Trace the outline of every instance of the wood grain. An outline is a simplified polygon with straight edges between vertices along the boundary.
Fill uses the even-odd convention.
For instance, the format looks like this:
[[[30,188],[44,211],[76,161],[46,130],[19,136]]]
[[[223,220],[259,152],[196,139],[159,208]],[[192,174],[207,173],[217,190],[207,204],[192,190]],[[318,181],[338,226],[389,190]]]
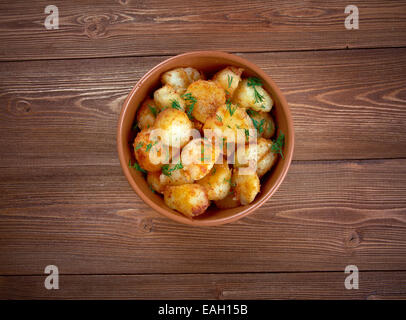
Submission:
[[[84,276],[60,275],[59,290],[46,290],[44,286],[45,276],[0,276],[0,299],[180,299],[315,299],[406,299],[406,272],[361,272],[359,276],[359,290],[347,290],[344,286],[344,280],[347,275],[343,272],[289,273],[223,274],[202,274],[154,275],[88,275]]]
[[[318,161],[294,162],[286,179],[276,194],[254,214],[230,225],[208,228],[193,228],[176,223],[160,216],[141,201],[131,189],[117,166],[39,167],[0,168],[0,196],[1,207],[0,242],[0,275],[42,274],[45,265],[56,264],[64,274],[103,274],[251,272],[322,271],[342,271],[346,265],[355,264],[361,270],[406,270],[406,159],[392,160],[346,161]]]
[[[141,76],[166,57],[144,57],[140,58],[90,59],[84,60],[12,62],[0,64],[0,148],[2,152],[0,166],[49,166],[118,165],[115,142],[117,119],[124,99]],[[389,158],[406,158],[406,49],[366,50],[249,54],[242,55],[262,68],[278,83],[287,98],[293,115],[296,137],[294,160]]]
[[[346,30],[344,23],[346,16],[344,9],[349,3],[343,0],[285,1],[247,1],[239,0],[215,2],[208,0],[193,1],[187,4],[178,0],[163,1],[159,0],[80,1],[72,2],[57,0],[51,3],[59,7],[60,25],[59,30],[45,30],[44,23],[46,16],[44,10],[50,1],[41,0],[28,4],[24,0],[0,2],[0,60],[53,59],[87,57],[165,55],[194,50],[219,50],[235,52],[247,52],[355,48],[400,47],[406,45],[406,2],[395,0],[362,0],[355,2],[359,9],[360,19],[359,30]]]

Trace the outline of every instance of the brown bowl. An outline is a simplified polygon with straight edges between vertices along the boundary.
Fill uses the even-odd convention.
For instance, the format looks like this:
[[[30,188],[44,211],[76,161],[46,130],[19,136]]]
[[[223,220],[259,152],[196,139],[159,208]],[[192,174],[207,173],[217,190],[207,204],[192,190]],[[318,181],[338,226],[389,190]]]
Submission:
[[[222,52],[212,51],[199,51],[182,54],[165,60],[146,73],[138,82],[132,90],[125,101],[119,119],[117,137],[117,144],[120,163],[125,175],[131,186],[146,203],[164,216],[181,223],[198,226],[210,226],[219,225],[235,221],[253,212],[268,200],[276,191],[286,175],[292,159],[294,146],[294,132],[292,119],[286,100],[272,79],[254,64],[238,56]],[[177,67],[193,67],[202,71],[207,75],[211,75],[222,68],[230,65],[244,68],[243,77],[254,76],[261,78],[265,89],[270,93],[275,103],[272,110],[279,134],[279,129],[285,134],[284,159],[280,158],[271,171],[266,174],[261,180],[261,190],[254,201],[249,205],[228,209],[219,209],[211,205],[205,213],[195,218],[191,219],[167,207],[161,196],[151,191],[142,173],[128,167],[130,159],[134,163],[134,157],[132,149],[132,127],[138,107],[146,97],[160,86],[160,77],[164,72]]]

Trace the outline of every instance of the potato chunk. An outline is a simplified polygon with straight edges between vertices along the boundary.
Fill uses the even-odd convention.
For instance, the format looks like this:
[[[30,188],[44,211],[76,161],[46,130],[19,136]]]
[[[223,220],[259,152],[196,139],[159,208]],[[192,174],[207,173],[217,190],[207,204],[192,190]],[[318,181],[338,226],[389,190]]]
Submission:
[[[208,174],[213,167],[220,154],[220,149],[213,144],[210,140],[202,138],[198,138],[191,141],[182,149],[181,157],[182,163],[184,167],[186,172],[188,172],[193,180],[198,180],[202,178]]]
[[[147,181],[151,189],[157,192],[162,194],[164,190],[165,186],[165,184],[162,184],[160,180],[160,178],[161,172],[159,171],[155,172],[148,172],[147,177]]]
[[[242,174],[241,170],[248,168],[239,168],[233,170],[233,174],[231,180],[232,185],[235,186],[235,195],[242,205],[247,205],[253,201],[260,190],[260,181],[256,173]]]
[[[185,110],[185,102],[172,86],[168,85],[165,85],[159,89],[154,92],[154,100],[160,111],[161,111],[167,108],[172,108],[177,109],[183,111]]]
[[[242,167],[255,166],[258,160],[257,155],[258,146],[257,143],[251,143],[249,144],[243,144],[245,145],[237,144],[236,147],[236,151],[234,155],[234,166],[237,167]]]
[[[186,91],[187,87],[193,82],[203,78],[203,75],[197,70],[188,66],[187,68],[179,68],[173,69],[164,73],[161,77],[161,81],[164,85],[168,85],[172,86],[177,93],[182,94]]]
[[[204,130],[210,129],[215,131],[215,135],[225,137],[223,149],[225,154],[229,154],[230,157],[233,157],[234,148],[232,147],[237,143],[245,143],[247,138],[246,133],[249,133],[249,140],[255,134],[255,129],[253,124],[246,112],[244,108],[239,108],[233,105],[229,106],[223,105],[217,109],[216,113],[207,120],[203,127]]]
[[[169,146],[177,148],[183,147],[190,139],[191,131],[193,127],[192,123],[189,119],[185,112],[175,109],[171,108],[167,108],[160,113],[157,117],[154,124],[154,129],[160,129],[161,136],[163,143]]]
[[[154,123],[159,110],[156,105],[153,99],[147,98],[142,104],[138,110],[136,119],[137,119],[138,126],[141,130],[144,129],[152,127]]]
[[[206,188],[209,200],[220,200],[226,197],[230,191],[230,187],[231,171],[227,164],[215,164],[210,173],[197,182],[199,184]]]
[[[248,114],[252,120],[254,125],[257,130],[257,136],[269,139],[275,134],[275,126],[274,121],[272,117],[269,113],[265,112],[258,112],[251,109],[247,109]]]
[[[198,80],[192,83],[187,89],[185,95],[191,94],[196,100],[193,108],[192,115],[195,118],[200,122],[205,123],[208,117],[215,113],[217,108],[225,103],[225,93],[223,89],[213,81]]]
[[[193,183],[194,181],[191,176],[185,169],[184,167],[180,168],[178,163],[174,163],[172,164],[167,164],[163,166],[162,174],[160,175],[159,180],[160,178],[160,183],[166,185],[180,185]]]
[[[165,160],[164,159],[165,148],[162,148],[162,145],[158,138],[152,139],[152,128],[144,129],[140,132],[139,132],[134,140],[133,146],[136,159],[139,164],[144,170],[152,172],[160,171],[162,165]],[[169,158],[169,151],[168,156]],[[151,149],[154,148],[154,150]]]
[[[220,85],[226,92],[226,97],[231,98],[233,96],[234,92],[237,88],[241,80],[241,75],[244,70],[244,69],[231,66],[230,66],[223,69],[216,73],[213,77],[213,81]]]
[[[206,191],[201,185],[195,184],[183,184],[185,185],[173,186],[167,186],[164,191],[164,200],[167,206],[173,209],[178,211],[188,217],[192,218],[204,213],[210,204]]]
[[[269,94],[262,86],[258,85],[254,85],[255,83],[249,78],[241,81],[238,87],[234,93],[233,102],[239,106],[245,108],[250,108],[256,111],[267,112],[271,110],[273,105],[273,101]]]
[[[272,146],[272,142],[271,140],[267,140],[263,138],[259,138],[258,141],[258,155],[257,170],[257,174],[260,178],[261,177],[267,172],[271,169],[276,162],[277,158],[277,154],[273,153],[271,150]]]

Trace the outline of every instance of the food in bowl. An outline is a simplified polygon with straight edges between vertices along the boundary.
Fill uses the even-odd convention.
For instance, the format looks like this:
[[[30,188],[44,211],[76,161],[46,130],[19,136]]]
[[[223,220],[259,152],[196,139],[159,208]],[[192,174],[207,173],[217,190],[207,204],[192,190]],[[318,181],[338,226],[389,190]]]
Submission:
[[[263,88],[261,79],[254,77],[244,77],[244,69],[228,65],[211,76],[191,67],[177,68],[164,72],[161,76],[162,85],[141,103],[135,118],[133,146],[135,161],[129,163],[130,168],[143,172],[151,190],[162,195],[167,206],[190,218],[202,216],[211,204],[222,210],[251,204],[261,190],[261,178],[271,171],[279,156],[283,157],[284,135],[281,131],[275,138],[277,132],[272,109],[274,104],[271,94]]]

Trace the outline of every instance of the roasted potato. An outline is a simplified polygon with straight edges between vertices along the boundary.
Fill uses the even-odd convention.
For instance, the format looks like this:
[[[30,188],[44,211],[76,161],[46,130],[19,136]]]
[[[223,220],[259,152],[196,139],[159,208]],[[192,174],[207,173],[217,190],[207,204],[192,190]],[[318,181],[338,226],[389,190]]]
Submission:
[[[191,129],[193,128],[193,124],[189,119],[185,112],[172,108],[167,108],[160,113],[157,117],[154,124],[154,129],[160,129],[160,135],[164,144],[176,148],[182,147],[190,140],[191,136]]]
[[[246,113],[245,109],[236,107],[235,105],[224,105],[219,107],[214,115],[208,118],[203,127],[203,130],[210,129],[215,131],[219,135],[225,138],[222,148],[225,155],[228,155],[230,160],[233,156],[234,148],[233,146],[238,143],[245,143],[247,138],[246,133],[248,133],[250,140],[254,133],[255,128],[252,121]]]
[[[259,138],[258,141],[258,153],[257,170],[257,174],[260,178],[261,177],[267,172],[271,169],[276,162],[277,158],[277,154],[276,154],[271,151],[272,145],[273,142],[271,140],[267,140],[263,138]]]
[[[226,92],[226,97],[230,99],[233,95],[241,80],[241,75],[244,70],[244,69],[231,66],[225,68],[218,72],[214,75],[212,80],[222,87]]]
[[[168,207],[178,211],[188,217],[192,218],[204,213],[210,204],[206,191],[204,187],[198,184],[185,184],[177,186],[169,186],[165,187],[164,194],[164,201]]]
[[[190,67],[186,68],[179,68],[173,69],[164,73],[161,78],[161,82],[165,85],[171,85],[177,93],[182,94],[186,91],[187,87],[193,82],[203,78],[203,75],[197,70],[193,68]]]
[[[258,176],[255,172],[247,173],[242,173],[241,171],[248,168],[235,168],[232,175],[231,182],[232,186],[235,186],[235,195],[242,205],[247,205],[253,201],[260,190],[260,181]]]
[[[235,90],[233,98],[233,103],[241,107],[246,108],[250,108],[256,111],[261,112],[267,112],[271,111],[273,104],[273,100],[265,89],[254,80],[252,80],[257,78],[249,78],[241,81],[237,89]]]
[[[186,172],[188,172],[193,180],[197,180],[201,179],[208,174],[213,167],[218,158],[220,154],[220,151],[218,147],[216,148],[214,144],[210,140],[202,138],[192,140],[182,149],[181,156],[181,160]]]
[[[169,164],[164,165],[163,168],[162,172],[159,178],[160,179],[160,183],[164,185],[180,185],[193,183],[194,181],[191,176],[185,169],[184,167],[179,168],[179,164],[180,162],[177,163]]]
[[[257,143],[252,143],[248,144],[242,144],[244,145],[238,144],[236,146],[236,151],[234,154],[234,167],[247,167],[251,165],[255,165],[256,162],[257,164],[257,150],[258,148]]]
[[[141,130],[144,129],[152,127],[154,123],[159,110],[156,105],[153,99],[147,98],[141,105],[137,113],[137,118],[136,116],[138,126]]]
[[[211,170],[209,174],[208,174],[197,182],[199,184],[206,188],[209,200],[220,200],[226,197],[230,191],[231,171],[226,163],[222,164],[215,164]]]
[[[247,113],[250,117],[251,118],[254,125],[257,130],[257,136],[269,139],[275,134],[275,126],[274,121],[270,113],[264,112],[258,112],[254,110],[250,109],[246,109]]]
[[[171,86],[170,85],[166,85],[158,89],[154,92],[154,100],[159,109],[159,111],[161,111],[167,108],[172,108],[177,109],[183,111],[185,110],[185,103],[178,92]]]
[[[185,91],[184,97],[187,97],[187,95],[191,95],[195,100],[191,115],[199,121],[203,123],[207,120],[207,118],[214,114],[216,110],[219,106],[224,105],[226,100],[224,91],[219,85],[212,81],[198,80],[189,85],[186,92]]]
[[[147,181],[151,189],[157,192],[162,194],[164,190],[165,186],[165,184],[162,184],[160,180],[160,178],[161,172],[159,171],[155,172],[148,172],[147,175]]]
[[[165,161],[165,148],[162,147],[162,144],[158,138],[152,139],[152,128],[144,129],[138,133],[135,139],[133,144],[135,157],[138,163],[144,170],[152,172],[160,171],[162,165]]]

